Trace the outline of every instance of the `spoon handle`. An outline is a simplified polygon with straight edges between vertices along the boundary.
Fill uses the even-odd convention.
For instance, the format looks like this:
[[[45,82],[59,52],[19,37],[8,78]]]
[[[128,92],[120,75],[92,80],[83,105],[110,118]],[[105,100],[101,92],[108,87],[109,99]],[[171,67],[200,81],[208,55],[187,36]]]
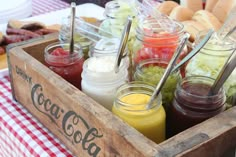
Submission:
[[[227,34],[233,30],[236,25],[236,19],[235,21],[236,16],[236,12],[235,11],[231,11],[224,23],[222,27],[217,31],[217,36],[220,37],[218,38],[223,40],[228,37],[225,36],[229,36]]]
[[[213,35],[214,31],[211,29],[210,29],[207,34],[195,48],[184,58],[173,68],[172,72],[173,72],[179,69],[182,65],[193,57],[199,52],[201,48],[205,46],[205,45],[211,37]]]
[[[70,48],[70,53],[73,53],[74,51],[74,27],[75,21],[74,23],[75,19],[76,9],[76,4],[77,3],[73,2],[71,4],[71,15],[70,30],[70,34],[71,32],[70,37],[70,45],[69,50]]]
[[[225,36],[223,40],[226,40],[229,36],[230,38],[231,34],[233,34],[236,30],[236,26],[234,26]]]
[[[151,106],[157,95],[159,95],[159,94],[167,79],[175,63],[186,44],[189,37],[189,34],[186,34],[186,37],[185,37],[180,45],[175,52],[168,65],[164,73],[156,87],[156,88],[150,99],[150,100],[147,105],[147,109],[151,108]]]
[[[117,73],[119,71],[119,67],[122,59],[123,58],[123,54],[126,47],[127,42],[129,37],[129,34],[132,22],[132,18],[128,16],[127,19],[126,24],[122,33],[121,39],[117,55],[115,65],[115,72]]]
[[[215,95],[213,94],[217,94],[221,87],[222,87],[224,83],[230,75],[235,68],[236,66],[236,54],[235,52],[236,48],[232,53],[229,58],[226,62],[224,66],[221,70],[215,81],[210,90],[210,94]]]

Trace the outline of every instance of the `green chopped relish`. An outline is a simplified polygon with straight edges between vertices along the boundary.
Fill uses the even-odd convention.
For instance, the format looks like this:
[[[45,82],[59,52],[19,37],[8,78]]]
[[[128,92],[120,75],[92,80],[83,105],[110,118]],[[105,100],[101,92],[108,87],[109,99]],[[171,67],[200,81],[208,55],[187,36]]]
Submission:
[[[135,80],[138,81],[142,81],[154,85],[152,86],[156,86],[158,82],[159,82],[165,71],[165,68],[157,66],[151,65],[150,66],[142,67],[141,71],[137,72],[136,70],[135,75]],[[174,97],[174,92],[176,88],[177,82],[179,81],[180,77],[179,73],[177,72],[178,73],[174,73],[169,76],[161,92],[162,94],[162,101],[163,105],[165,108],[167,110],[170,104],[171,104]]]

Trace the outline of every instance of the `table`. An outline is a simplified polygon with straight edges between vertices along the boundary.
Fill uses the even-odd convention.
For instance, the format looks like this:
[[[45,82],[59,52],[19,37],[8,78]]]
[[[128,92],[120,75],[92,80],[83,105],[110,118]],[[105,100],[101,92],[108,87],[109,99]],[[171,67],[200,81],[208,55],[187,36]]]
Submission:
[[[63,1],[59,0],[32,0],[32,16],[34,16],[50,12],[63,9],[68,8],[70,5],[67,3]]]
[[[73,156],[71,152],[45,127],[34,117],[22,106],[13,99],[11,91],[9,74],[7,69],[0,70],[0,157],[13,157],[18,156],[23,157],[34,156],[38,157],[45,156],[50,156],[69,157]],[[70,12],[68,4],[59,0],[33,0],[33,8],[37,7],[38,10],[33,10],[33,17],[28,18],[23,20],[36,20],[41,21],[41,20],[47,24],[51,24],[55,23],[55,21],[59,23],[61,19],[61,16],[66,16],[66,14]],[[99,18],[103,16],[104,7],[102,8],[93,4],[85,4],[77,7],[79,11],[77,12],[79,16],[88,16],[95,17]],[[0,26],[0,30],[3,30],[7,27],[4,24]],[[49,14],[41,14],[41,13],[52,12]]]
[[[0,138],[0,156],[7,157],[11,156],[15,157],[16,156],[48,156],[73,157],[72,153],[55,137],[35,118],[22,106],[13,100],[11,92],[10,83],[10,78],[6,72],[0,79]]]

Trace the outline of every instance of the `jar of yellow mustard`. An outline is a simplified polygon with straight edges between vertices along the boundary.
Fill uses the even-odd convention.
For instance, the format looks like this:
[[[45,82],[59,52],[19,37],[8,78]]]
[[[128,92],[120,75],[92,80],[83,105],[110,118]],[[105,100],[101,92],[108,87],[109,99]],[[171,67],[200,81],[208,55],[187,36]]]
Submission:
[[[134,81],[123,85],[119,87],[117,91],[115,100],[112,108],[112,112],[133,127],[140,132],[145,136],[154,142],[159,143],[165,140],[166,118],[166,114],[164,109],[162,105],[162,101],[161,94],[156,98],[151,107],[147,108],[147,105],[152,94],[154,90],[154,87],[150,85],[139,82]]]

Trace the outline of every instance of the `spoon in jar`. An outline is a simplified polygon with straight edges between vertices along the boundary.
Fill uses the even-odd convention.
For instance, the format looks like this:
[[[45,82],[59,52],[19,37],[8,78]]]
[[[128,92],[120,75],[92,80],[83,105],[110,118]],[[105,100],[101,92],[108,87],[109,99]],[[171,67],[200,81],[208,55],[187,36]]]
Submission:
[[[225,82],[235,68],[236,66],[236,55],[235,51],[236,49],[235,49],[230,56],[221,70],[215,81],[212,86],[210,90],[209,95],[214,95],[218,93],[218,92]]]
[[[150,109],[152,105],[154,100],[155,100],[156,96],[158,96],[161,91],[161,90],[163,87],[168,77],[171,72],[173,67],[177,60],[179,56],[186,44],[188,40],[190,35],[189,34],[185,34],[185,37],[180,45],[175,52],[168,65],[164,73],[156,87],[156,88],[150,99],[150,101],[148,103],[146,108],[149,109]]]
[[[232,35],[230,34],[233,34],[236,30],[236,26],[235,26],[225,35],[226,36],[222,39],[225,40],[229,37]]]
[[[71,12],[70,27],[70,44],[69,42],[70,46],[69,44],[69,50],[71,54],[74,52],[74,28],[75,20],[76,8],[76,4],[77,3],[73,2],[71,4]]]
[[[126,24],[122,33],[122,34],[119,47],[115,63],[115,72],[117,73],[119,71],[119,67],[124,54],[124,50],[125,50],[128,39],[131,26],[132,22],[132,18],[128,16],[126,22]]]
[[[201,48],[205,46],[205,45],[211,37],[213,35],[214,31],[213,29],[210,29],[206,35],[192,51],[187,55],[173,68],[171,72],[173,72],[179,69],[182,65],[188,61],[198,53],[201,49]]]

